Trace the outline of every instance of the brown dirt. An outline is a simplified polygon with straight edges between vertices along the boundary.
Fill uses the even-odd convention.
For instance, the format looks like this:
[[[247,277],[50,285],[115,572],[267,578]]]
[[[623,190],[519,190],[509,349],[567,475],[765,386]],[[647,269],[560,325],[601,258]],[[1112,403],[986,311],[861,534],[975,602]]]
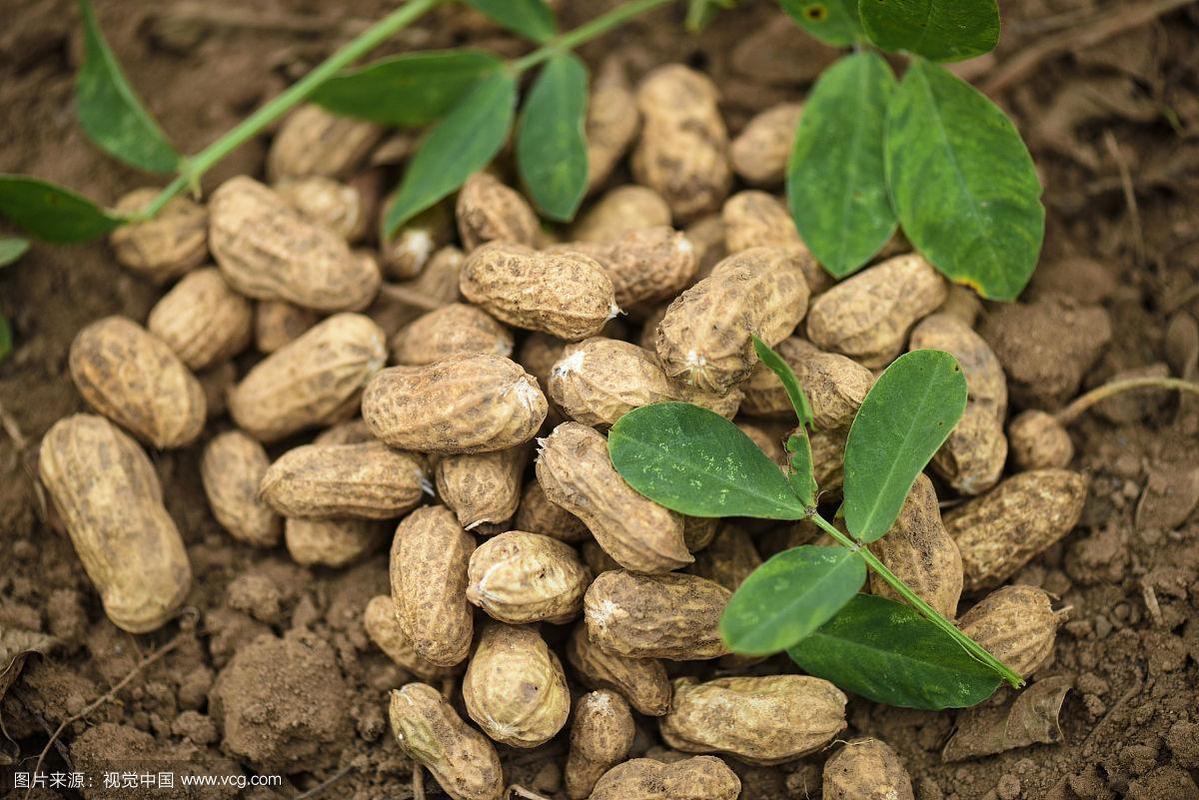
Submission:
[[[245,790],[245,798],[291,797],[336,777],[326,796],[410,798],[410,767],[386,732],[383,698],[405,676],[367,640],[360,621],[366,601],[387,588],[385,555],[341,571],[300,569],[279,552],[263,553],[232,543],[208,514],[198,475],[198,448],[153,455],[198,578],[187,604],[196,611],[153,635],[130,637],[108,623],[68,541],[46,521],[44,499],[31,479],[36,443],[54,420],[83,407],[65,372],[67,345],[84,323],[115,312],[143,320],[158,292],[118,267],[103,244],[71,248],[36,245],[24,261],[0,274],[0,310],[13,321],[17,350],[0,369],[0,592],[0,627],[47,632],[60,642],[49,658],[33,657],[0,708],[4,727],[20,747],[20,768],[30,769],[49,732],[129,674],[139,660],[179,636],[174,649],[63,734],[48,756],[46,769],[101,772],[145,763],[218,772],[288,770],[287,786]],[[1077,466],[1092,475],[1091,496],[1077,531],[1024,569],[1015,580],[1043,586],[1072,608],[1051,665],[1038,676],[1064,675],[1073,685],[1061,712],[1061,740],[958,763],[944,763],[939,755],[961,714],[902,711],[853,700],[848,735],[879,735],[899,751],[921,798],[1137,798],[1167,800],[1199,797],[1199,517],[1185,483],[1171,479],[1199,469],[1199,411],[1170,397],[1123,405],[1115,421],[1092,414],[1073,427]],[[1092,386],[1117,373],[1167,360],[1166,327],[1176,313],[1199,315],[1199,217],[1193,203],[1199,180],[1199,10],[1193,5],[1089,47],[1067,46],[997,96],[1027,135],[1047,187],[1048,233],[1042,269],[1030,294],[1072,307],[1100,304],[1113,332],[1109,344],[1096,344],[1091,324],[1050,342],[1067,317],[1039,314],[1029,326],[1011,325],[1012,310],[992,310],[982,329],[1001,332],[1007,368]],[[266,0],[260,3],[107,0],[98,3],[101,23],[133,82],[183,151],[197,150],[393,4],[384,0]],[[73,5],[67,0],[2,0],[0,42],[0,169],[55,179],[109,203],[147,179],[106,159],[90,146],[70,115],[72,74],[80,49]],[[731,127],[770,103],[797,98],[830,57],[761,1],[731,15],[699,39],[686,38],[670,11],[585,51],[596,59],[616,40],[630,47],[640,66],[679,59],[709,71],[721,85]],[[1071,30],[1096,11],[1089,0],[1014,0],[1004,3],[1005,39],[996,55],[964,67],[982,83],[1036,41]],[[781,768],[738,767],[748,800],[815,796],[821,755]],[[393,48],[452,45],[473,37],[511,53],[517,44],[441,12],[434,22],[403,34]],[[565,744],[561,737],[541,752],[506,753],[511,780],[553,794]],[[207,177],[207,187],[235,173],[261,174],[266,137],[249,144]],[[610,2],[564,4],[567,22],[593,15]],[[655,747],[655,725],[641,724],[637,750]],[[133,789],[104,793],[98,786],[83,791],[86,798],[141,796]],[[1070,389],[1015,398],[1059,402]],[[1127,0],[1110,5],[1119,14],[1140,4]],[[76,797],[47,790],[36,797]]]

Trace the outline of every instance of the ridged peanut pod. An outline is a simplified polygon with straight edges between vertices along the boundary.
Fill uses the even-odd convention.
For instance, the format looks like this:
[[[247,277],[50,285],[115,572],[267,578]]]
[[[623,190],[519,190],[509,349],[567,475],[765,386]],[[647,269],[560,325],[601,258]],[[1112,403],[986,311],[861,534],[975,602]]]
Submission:
[[[771,107],[754,116],[731,143],[730,152],[733,168],[746,182],[756,185],[777,185],[782,183],[787,163],[802,114],[803,104],[786,102]]]
[[[380,595],[372,598],[365,608],[363,620],[364,627],[369,637],[393,662],[412,675],[425,681],[440,681],[458,674],[464,666],[442,667],[427,661],[417,654],[410,641],[405,637],[398,621],[394,602],[389,596]]]
[[[254,325],[254,339],[255,347],[264,354],[270,354],[298,338],[322,319],[319,313],[281,300],[264,300],[256,302]]]
[[[44,436],[39,453],[39,473],[86,572],[99,593],[107,616],[115,625],[131,633],[146,633],[165,624],[182,604],[190,588],[192,575],[188,558],[180,533],[164,507],[161,485],[149,459],[137,443],[102,417],[79,413],[60,420]]]
[[[566,422],[558,426],[549,437],[539,441],[541,448],[536,464],[536,477],[549,500],[581,519],[604,550],[626,569],[644,573],[668,572],[690,564],[693,559],[684,542],[682,517],[640,495],[627,484],[610,462],[605,436],[579,423]]]
[[[640,127],[640,116],[636,111],[636,99],[628,80],[622,57],[615,55],[606,58],[592,82],[585,126],[585,136],[587,144],[588,190],[593,189],[603,183],[634,141]]]
[[[514,362],[499,355],[480,355],[454,356],[423,367],[394,367],[383,370],[370,381],[362,397],[362,415],[374,435],[393,447],[425,453],[451,454],[488,452],[512,448],[532,439],[548,412],[548,405],[535,379]]]
[[[907,496],[897,519],[885,536],[870,545],[869,549],[919,596],[946,618],[955,619],[964,579],[962,560],[956,544],[946,531],[942,521],[937,496],[931,480],[921,473]],[[902,603],[902,598],[875,573],[870,572],[870,592]]]
[[[707,392],[723,395],[747,377],[758,360],[751,341],[754,333],[772,346],[789,335],[802,319],[807,308],[809,290],[801,265],[803,257],[778,248],[753,248],[729,256],[714,268],[709,276],[681,294],[672,302],[658,327],[656,349],[667,375],[694,385]]]
[[[470,354],[493,354],[508,357],[513,353],[513,336],[508,329],[477,307],[460,303],[453,303],[427,313],[399,330],[391,341],[391,351],[396,364],[417,366],[429,364],[450,356]]]
[[[719,584],[731,592],[736,590],[744,579],[762,564],[762,559],[755,547],[753,540],[745,530],[727,522],[723,522],[709,545],[696,555],[696,560],[690,569],[693,574]]]
[[[670,226],[672,219],[671,209],[662,196],[649,187],[633,184],[614,187],[599,198],[572,228],[570,238],[576,241],[605,242],[619,237],[631,231],[658,226]]]
[[[439,249],[431,256],[422,272],[416,278],[399,284],[402,288],[410,290],[420,296],[444,304],[460,300],[461,296],[459,287],[460,271],[465,257],[457,247],[447,246]],[[427,311],[427,302],[417,305],[401,301],[393,301],[393,306],[388,312],[391,319],[391,327],[397,330],[403,325],[415,320]]]
[[[414,510],[398,525],[390,554],[390,574],[392,597],[403,632],[424,659],[441,666],[452,666],[464,660],[469,653],[473,629],[473,611],[465,596],[470,556],[475,548],[475,539],[462,530],[451,511],[442,506],[431,506]]]
[[[201,384],[167,344],[127,318],[113,315],[94,322],[81,330],[70,345],[69,362],[71,376],[81,396],[94,409],[127,429],[144,442],[156,448],[174,448],[191,444],[200,434],[206,420],[206,402]]]
[[[671,694],[671,685],[663,663],[653,658],[630,658],[606,651],[590,640],[585,624],[580,623],[574,628],[566,645],[566,657],[576,676],[583,684],[596,689],[610,689],[617,692],[641,713],[650,716],[661,716],[668,711]]]
[[[526,483],[513,523],[516,529],[539,533],[569,543],[578,543],[591,538],[590,532],[582,521],[564,509],[549,501],[539,483],[535,480]]]
[[[363,519],[334,519],[322,520],[293,518],[285,520],[284,531],[285,544],[289,554],[296,563],[306,566],[344,567],[381,547],[386,541],[391,528],[387,523]]]
[[[684,517],[684,542],[688,550],[694,554],[703,550],[709,546],[716,534],[720,520],[716,518]]]
[[[965,572],[965,590],[970,591],[993,587],[1003,583],[1034,557],[1066,535],[1078,523],[1086,499],[1089,481],[1085,475],[1067,470],[1048,469],[1020,473],[1002,482],[988,493],[948,512],[945,517],[946,529],[959,546]]]
[[[185,197],[173,197],[153,219],[121,225],[108,238],[119,264],[160,286],[204,262],[208,255],[208,213],[205,207]],[[140,212],[160,194],[160,188],[142,188],[133,191],[121,198],[116,205],[115,211],[131,214]]]
[[[521,481],[529,450],[524,445],[496,452],[445,456],[438,461],[435,473],[437,492],[442,501],[454,511],[460,524],[468,531],[480,526],[503,524],[512,518],[520,501]]]
[[[636,727],[627,702],[616,693],[608,690],[600,690],[584,694],[576,703],[570,735],[570,748],[564,772],[567,795],[572,800],[586,800],[599,778],[609,769],[627,757],[636,733]]]
[[[363,309],[374,299],[382,279],[374,260],[351,252],[345,240],[337,234],[304,218],[271,189],[244,175],[225,181],[211,197],[209,244],[225,278],[236,291],[251,298],[285,300],[306,308],[328,312]]]
[[[948,293],[946,280],[920,255],[909,254],[895,257],[869,268],[838,284],[814,299],[807,321],[808,338],[818,347],[841,353],[870,368],[885,366],[902,351],[909,329],[918,321],[943,303]]]
[[[316,175],[337,178],[347,177],[360,163],[383,135],[383,129],[371,123],[335,115],[313,104],[307,104],[299,107],[284,120],[275,136],[268,154],[266,168],[269,179],[273,182]]]
[[[639,758],[624,762],[611,769],[599,779],[591,796],[591,800],[737,800],[741,792],[741,783],[738,777],[721,759],[708,756],[699,756],[668,764],[649,758]]]
[[[1022,585],[1003,586],[989,594],[962,616],[959,628],[1002,662],[1019,674],[1026,677],[1032,674],[1052,656],[1058,627],[1064,619],[1062,615],[1054,613],[1048,593],[1037,587]]]
[[[789,210],[781,199],[762,191],[751,190],[740,192],[730,197],[723,205],[720,216],[725,248],[729,254],[756,247],[775,247],[787,250],[803,257],[800,262],[812,296],[823,291],[833,284],[833,278],[812,258],[796,227]]]
[[[180,280],[152,309],[147,320],[147,329],[168,345],[190,369],[201,370],[235,356],[249,345],[253,334],[254,314],[250,302],[230,288],[217,269],[209,267],[192,271]]]
[[[934,471],[959,493],[965,495],[979,495],[995,486],[1001,477],[1008,453],[1008,441],[1003,429],[1003,419],[996,415],[991,406],[968,400],[964,413],[946,441],[934,456],[931,463]]]
[[[391,692],[389,711],[391,729],[400,749],[409,757],[429,770],[440,786],[454,800],[501,800],[505,788],[502,767],[494,746],[487,738],[466,724],[437,690],[426,684],[412,683]]]
[[[337,445],[305,445],[288,451],[271,465],[260,483],[260,495],[275,510],[288,518],[327,519],[356,518],[382,520],[397,518],[418,505],[423,497],[423,486],[427,479],[423,459],[418,455],[394,450],[377,441],[368,443]]]
[[[684,661],[718,658],[729,652],[718,630],[719,619],[731,595],[729,590],[711,581],[692,575],[673,573],[662,575],[639,575],[618,569],[600,574],[588,589],[584,599],[584,615],[590,639],[608,651],[635,658],[661,658]]]
[[[629,342],[594,337],[567,346],[561,359],[554,365],[547,382],[550,399],[571,419],[589,426],[610,426],[626,413],[636,408],[658,402],[682,399],[682,389],[669,380],[653,354]]]
[[[769,765],[787,762],[823,747],[846,728],[845,714],[846,696],[831,683],[817,677],[794,675],[721,678],[701,684],[691,677],[674,680],[674,692],[670,712],[660,720],[661,734],[668,745],[684,752],[702,753],[723,752],[752,764]]]
[[[536,214],[523,196],[486,172],[478,172],[469,177],[458,192],[456,208],[457,225],[463,247],[468,253],[483,245],[493,241],[501,241],[529,246],[536,245],[540,229]]]
[[[632,158],[632,169],[638,183],[651,187],[665,198],[676,218],[685,221],[716,209],[729,190],[732,180],[728,151],[728,133],[717,105],[719,93],[715,85],[705,76],[680,64],[668,64],[654,69],[637,89],[637,105],[644,119],[643,129]]]
[[[998,417],[1006,415],[1008,397],[1006,380],[1001,363],[984,339],[960,318],[947,313],[937,313],[925,318],[912,330],[909,342],[909,350],[930,349],[942,350],[951,353],[958,360],[967,381],[969,399],[990,407]]]
[[[480,545],[471,555],[468,572],[467,599],[499,621],[517,625],[542,621],[560,624],[568,622],[581,613],[584,594],[592,579],[591,571],[583,564],[574,548],[562,542],[544,535],[516,530],[499,534]]]
[[[322,176],[311,176],[282,181],[273,188],[284,201],[309,221],[322,226],[340,236],[348,242],[356,242],[366,234],[369,223],[365,199],[356,187]]]
[[[467,258],[460,273],[460,289],[464,297],[481,307],[497,319],[519,328],[544,332],[568,340],[578,340],[597,334],[606,322],[619,313],[612,282],[603,267],[592,258],[578,253],[540,253],[520,244],[496,242],[474,250]]]
[[[848,427],[873,383],[874,378],[870,370],[842,355],[823,351],[800,337],[792,336],[778,343],[775,349],[794,371],[811,405],[815,427],[826,430]],[[781,382],[772,370],[759,362],[743,386],[744,396],[740,410],[747,415],[792,420],[795,413]]]
[[[311,427],[331,424],[353,415],[366,382],[386,363],[385,333],[372,320],[359,314],[337,314],[325,320],[257,364],[229,394],[229,413],[239,427],[262,442],[271,443]]]
[[[1018,469],[1022,471],[1068,467],[1074,458],[1074,447],[1068,431],[1055,417],[1043,411],[1030,409],[1014,417],[1007,428],[1012,459]]]
[[[642,303],[652,303],[670,298],[690,284],[696,273],[698,265],[695,250],[685,234],[665,225],[634,230],[604,242],[577,241],[552,246],[545,252],[558,253],[580,253],[593,259],[603,267],[613,284],[616,302],[622,308],[629,308]]]
[[[206,445],[200,465],[201,479],[214,517],[235,539],[259,547],[274,547],[279,543],[283,528],[282,519],[259,497],[258,490],[263,476],[270,466],[268,455],[260,443],[240,431],[229,431],[215,437]]]
[[[822,800],[915,800],[910,776],[895,751],[881,740],[871,738],[851,739],[825,763],[822,781]]]
[[[383,266],[388,276],[400,280],[410,280],[423,274],[433,255],[450,243],[453,238],[454,221],[445,203],[439,203],[420,213],[403,225],[391,238],[380,243]],[[380,210],[380,225],[384,224],[388,203],[383,203]],[[455,297],[457,283],[455,279]]]
[[[514,747],[531,748],[545,743],[559,732],[567,721],[570,710],[570,694],[561,664],[534,627],[507,625],[492,621],[484,627],[463,679],[462,693],[468,715],[494,740]]]

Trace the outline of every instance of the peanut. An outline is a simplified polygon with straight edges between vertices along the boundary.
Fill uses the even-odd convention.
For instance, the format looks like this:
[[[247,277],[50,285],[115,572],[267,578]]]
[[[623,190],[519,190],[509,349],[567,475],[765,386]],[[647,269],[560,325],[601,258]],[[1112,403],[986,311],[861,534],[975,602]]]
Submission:
[[[460,303],[453,303],[427,313],[401,329],[391,340],[391,351],[395,362],[402,365],[417,366],[426,365],[450,356],[479,353],[493,354],[508,357],[513,353],[513,336],[504,326],[477,307]]]
[[[505,523],[512,518],[520,501],[521,479],[529,452],[523,445],[505,450],[486,453],[444,456],[438,463],[435,474],[437,491],[442,501],[454,511],[460,524],[467,530]]]
[[[631,184],[616,187],[607,191],[575,224],[571,231],[571,239],[581,241],[603,243],[639,229],[660,226],[670,226],[672,219],[671,209],[662,196],[649,187]]]
[[[315,312],[281,300],[263,300],[256,303],[254,325],[254,338],[256,349],[265,354],[270,354],[298,338],[321,320],[321,316]]]
[[[152,309],[147,320],[147,329],[169,346],[190,370],[201,370],[230,359],[249,346],[253,332],[253,308],[248,300],[231,290],[218,269],[209,267],[192,271],[183,277]]]
[[[317,445],[331,445],[362,444],[376,441],[363,420],[359,417],[337,423],[324,430],[313,439],[312,444]]]
[[[227,408],[227,396],[237,382],[238,372],[236,365],[231,361],[225,361],[195,375],[200,383],[205,398],[206,418],[210,421],[225,415]]]
[[[457,247],[447,246],[439,249],[430,257],[424,268],[416,278],[402,283],[399,287],[410,291],[417,295],[442,305],[458,301],[461,297],[459,288],[460,272],[465,257]],[[388,299],[386,307],[389,317],[388,330],[397,331],[400,327],[413,321],[427,312],[426,304],[416,305]]]
[[[540,228],[536,214],[522,196],[487,172],[478,172],[469,177],[458,192],[456,211],[458,231],[464,248],[468,253],[485,244],[497,241],[533,247],[537,242]]]
[[[713,213],[697,220],[685,228],[685,233],[695,249],[698,265],[696,276],[697,280],[707,277],[718,263],[729,255],[726,243],[726,231],[721,213]]]
[[[802,115],[803,105],[799,103],[781,103],[765,110],[750,119],[741,132],[732,142],[730,149],[731,160],[734,171],[750,184],[759,185],[777,185],[782,183],[793,141]]]
[[[558,253],[580,253],[593,259],[601,265],[613,284],[616,304],[624,309],[643,303],[652,303],[670,298],[690,284],[696,273],[698,264],[694,248],[684,234],[666,226],[639,228],[603,242],[576,241],[552,246],[545,252]]]
[[[988,406],[999,417],[1005,417],[1008,403],[1006,380],[1002,366],[988,344],[965,321],[946,313],[936,313],[925,318],[912,330],[909,342],[909,350],[936,349],[948,352],[955,356],[961,366],[967,381],[969,400]]]
[[[270,465],[267,453],[260,443],[240,431],[229,431],[213,438],[205,448],[200,467],[202,482],[214,517],[235,539],[259,547],[274,547],[279,543],[282,533],[282,521],[258,495],[258,488]]]
[[[542,534],[569,543],[576,543],[589,539],[591,535],[585,524],[571,513],[549,501],[539,483],[535,479],[526,485],[513,521],[514,527],[518,529]]]
[[[1033,409],[1023,412],[1011,421],[1008,428],[1011,457],[1017,468],[1023,471],[1068,467],[1074,456],[1074,447],[1067,430],[1051,415],[1043,411]]]
[[[640,117],[636,110],[636,98],[629,83],[622,59],[618,56],[611,56],[604,61],[592,83],[585,127],[588,163],[588,189],[593,189],[605,182],[636,138],[640,125]]]
[[[79,413],[58,421],[44,436],[39,453],[39,475],[89,577],[99,593],[107,616],[115,625],[131,633],[146,633],[166,623],[182,604],[190,589],[192,574],[182,538],[164,506],[161,485],[150,461],[139,445],[102,417]]]
[[[382,129],[371,123],[333,115],[317,106],[310,104],[299,107],[284,120],[268,152],[266,170],[271,182],[316,175],[337,178],[345,177],[355,169],[384,134]]]
[[[628,703],[616,693],[608,690],[598,690],[584,695],[577,701],[570,734],[570,748],[564,772],[567,795],[572,800],[586,800],[599,778],[612,767],[626,758],[632,746],[636,731],[635,724]]]
[[[818,485],[823,492],[839,491],[843,483],[844,455],[848,433],[848,427],[834,430],[819,430],[811,432],[809,439],[812,448],[814,473]]]
[[[775,426],[767,427],[758,423],[739,420],[734,423],[744,433],[773,461],[784,467],[789,461],[789,455],[785,452],[782,442],[785,434]]]
[[[822,782],[823,800],[915,800],[911,780],[896,752],[880,739],[863,738],[849,741],[825,763]]]
[[[999,660],[1026,678],[1046,663],[1053,653],[1057,628],[1063,620],[1063,615],[1054,613],[1049,595],[1040,588],[1022,585],[1003,586],[987,596],[963,615],[959,623],[961,630],[976,641]]]
[[[452,677],[461,671],[461,666],[442,667],[425,660],[417,654],[411,643],[404,635],[396,615],[395,604],[388,595],[381,595],[371,598],[365,609],[363,619],[364,628],[370,638],[393,662],[412,675],[422,680],[439,681]]]
[[[978,495],[992,488],[1000,479],[1008,452],[1008,442],[1003,430],[1003,420],[988,406],[979,402],[968,401],[962,417],[932,460],[933,470],[962,495]]]
[[[648,758],[639,758],[624,762],[606,772],[596,784],[589,800],[737,800],[741,792],[741,782],[733,771],[720,759],[708,756],[700,756],[668,764]]]
[[[775,349],[794,371],[810,403],[815,427],[827,430],[848,427],[875,380],[870,370],[842,355],[823,351],[800,337],[794,336],[779,342]],[[795,413],[780,380],[767,366],[758,363],[743,386],[744,396],[741,406],[742,412],[752,416],[791,419]]]
[[[381,242],[381,252],[384,269],[389,277],[402,280],[412,279],[422,274],[432,255],[449,244],[453,236],[453,220],[445,203],[439,203],[415,216],[397,231],[391,239]],[[385,217],[387,207],[386,203],[381,210]]]
[[[608,652],[590,640],[585,624],[579,624],[573,630],[566,646],[566,656],[579,680],[588,686],[598,689],[610,689],[617,692],[641,713],[650,716],[661,716],[668,711],[671,694],[671,686],[662,661],[650,658],[631,658]]]
[[[709,546],[716,534],[720,519],[714,518],[689,517],[684,517],[684,544],[690,552],[695,553],[703,550]]]
[[[719,529],[709,546],[697,555],[695,563],[691,568],[693,574],[718,584],[731,592],[735,591],[749,574],[762,564],[762,560],[750,536],[744,529],[728,523],[719,524]]]
[[[525,338],[517,354],[517,362],[537,379],[544,392],[548,392],[548,379],[555,364],[562,358],[567,343],[561,340],[544,333],[534,332]]]
[[[296,563],[306,566],[344,567],[379,548],[386,540],[390,531],[388,524],[366,519],[337,519],[319,520],[292,518],[284,521],[284,541],[289,554]]]
[[[517,530],[500,534],[479,546],[471,555],[468,571],[467,599],[497,620],[515,625],[543,621],[559,624],[568,622],[581,613],[583,596],[593,576],[571,546],[547,536]]]
[[[756,247],[775,247],[787,250],[800,257],[805,278],[813,295],[826,290],[834,280],[810,255],[807,247],[800,236],[790,213],[782,201],[765,192],[751,190],[741,192],[729,198],[722,207],[721,216],[725,233],[725,245],[729,254]]]
[[[357,242],[366,235],[368,224],[364,198],[354,186],[342,183],[323,176],[312,176],[303,178],[285,180],[274,187],[282,199],[308,221],[323,226],[349,242]]]
[[[418,505],[423,497],[422,485],[427,481],[423,460],[419,456],[394,450],[377,441],[368,443],[336,445],[306,445],[288,451],[271,465],[263,477],[259,491],[261,498],[277,511],[288,518],[329,519],[353,518],[383,520],[397,518]]]
[[[208,256],[208,213],[205,207],[185,197],[175,197],[152,219],[122,225],[114,230],[109,239],[118,263],[157,285],[163,284],[202,264]],[[115,206],[117,213],[138,213],[158,196],[160,190],[153,188],[141,188],[123,196]]]

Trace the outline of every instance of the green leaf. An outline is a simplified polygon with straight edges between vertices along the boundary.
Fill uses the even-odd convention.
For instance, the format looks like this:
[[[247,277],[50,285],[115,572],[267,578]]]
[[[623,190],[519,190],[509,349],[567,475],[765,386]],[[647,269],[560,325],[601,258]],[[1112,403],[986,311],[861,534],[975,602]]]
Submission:
[[[870,389],[851,426],[847,440],[844,461],[844,517],[849,531],[867,544],[881,538],[893,524],[917,477],[944,442],[962,415],[967,401],[967,384],[960,365],[951,354],[937,350],[917,350],[901,356],[887,368]]]
[[[861,0],[859,6],[861,24],[871,41],[884,50],[914,53],[936,61],[957,61],[982,55],[994,49],[999,40],[1000,30],[999,10],[995,0]]]
[[[888,180],[892,201],[906,236],[930,262],[951,279],[969,285],[987,299],[1015,300],[1036,267],[1044,235],[1045,211],[1040,200],[1042,190],[1030,155],[1011,121],[980,92],[942,68],[917,58],[902,80],[889,108],[886,139]]]
[[[859,19],[858,0],[822,0],[818,3],[807,0],[780,0],[780,5],[808,33],[826,43],[838,47],[847,46],[863,39],[864,35]]]
[[[0,313],[0,362],[3,362],[10,354],[12,350],[12,333],[8,320]]]
[[[539,43],[544,43],[555,36],[557,29],[553,13],[544,0],[465,0],[469,5],[501,25],[527,38]]]
[[[813,415],[810,404],[796,376],[788,363],[768,345],[756,335],[752,335],[753,346],[757,355],[762,362],[776,374],[783,386],[793,407],[800,425],[805,426],[812,425]]]
[[[512,123],[516,99],[515,77],[506,71],[487,76],[465,95],[430,133],[407,168],[398,193],[387,211],[384,228],[387,237],[392,236],[404,222],[440,201],[460,187],[467,177],[485,167],[503,147]]]
[[[662,505],[690,516],[705,517],[746,516],[773,519],[794,520],[804,518],[807,510],[795,496],[784,474],[747,435],[726,419],[713,412],[689,403],[657,403],[633,410],[617,420],[608,437],[609,454],[616,469],[635,490]]]
[[[0,238],[0,267],[6,266],[15,262],[29,249],[29,241],[21,238]]]
[[[790,462],[791,470],[788,480],[796,496],[806,508],[815,507],[818,488],[814,474],[814,463],[810,439],[806,428],[801,425],[796,433],[789,436],[786,445],[787,452],[791,454]]]
[[[805,545],[782,552],[768,560],[747,577],[728,602],[720,621],[720,630],[725,641],[734,652],[747,655],[763,656],[786,650],[814,632],[828,621],[858,593],[866,578],[866,569],[861,557],[846,548]]]
[[[692,33],[698,33],[707,28],[715,18],[720,10],[727,10],[735,7],[737,0],[689,0],[686,18],[684,23],[686,30]]]
[[[843,58],[823,73],[807,100],[789,160],[787,178],[787,193],[791,214],[804,241],[827,271],[840,279],[856,271],[884,246],[896,229],[896,221],[886,183],[884,139],[888,104],[897,84],[887,62],[875,52],[864,51]]]
[[[547,63],[529,91],[516,135],[516,159],[521,178],[536,206],[546,217],[563,222],[572,220],[586,192],[588,180],[588,152],[584,128],[587,114],[587,67],[575,56],[568,52],[555,55]]]
[[[309,99],[334,113],[401,127],[415,127],[425,125],[440,118],[482,78],[499,70],[503,62],[486,52],[470,50],[417,52],[379,60],[356,70],[343,73],[322,83]]]
[[[76,82],[75,110],[81,126],[98,147],[121,161],[151,172],[168,173],[177,170],[181,158],[158,125],[145,109],[128,82],[100,30],[90,0],[78,0],[84,26],[85,58]]]
[[[855,597],[834,617],[817,631],[790,649],[789,656],[808,674],[827,679],[843,689],[873,701],[901,707],[935,710],[973,706],[990,697],[1002,681],[994,671],[971,656],[950,636],[909,606],[883,598],[863,594]]]
[[[55,243],[72,243],[86,241],[100,237],[122,224],[124,219],[105,210],[73,191],[29,176],[0,174],[0,214],[38,238]]]

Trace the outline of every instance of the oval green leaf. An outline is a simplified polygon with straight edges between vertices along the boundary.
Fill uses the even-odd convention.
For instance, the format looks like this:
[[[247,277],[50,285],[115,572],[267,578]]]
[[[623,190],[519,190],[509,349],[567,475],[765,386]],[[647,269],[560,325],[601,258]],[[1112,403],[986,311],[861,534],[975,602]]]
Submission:
[[[733,651],[744,655],[763,656],[786,650],[810,635],[827,622],[856,595],[866,580],[866,569],[861,557],[846,548],[805,545],[782,552],[768,560],[747,577],[727,604],[720,621],[720,630],[725,641]]]
[[[95,239],[113,230],[124,222],[122,218],[104,210],[75,192],[48,182],[22,175],[0,175],[0,216],[6,218],[39,239],[56,243],[75,243]]]
[[[794,434],[790,435],[786,442],[786,449],[790,456],[790,472],[788,479],[796,498],[807,508],[813,508],[816,504],[818,488],[814,474],[814,463],[810,439],[806,428],[801,425]]]
[[[151,172],[168,173],[178,169],[180,156],[156,122],[145,109],[127,80],[101,32],[90,0],[78,0],[84,27],[85,57],[76,81],[75,112],[83,129],[98,147],[121,161]]]
[[[951,354],[937,350],[919,350],[902,355],[886,369],[870,389],[851,426],[847,439],[844,462],[844,517],[849,531],[867,544],[881,538],[893,524],[917,477],[944,442],[962,415],[967,401],[967,384],[960,365]]]
[[[802,519],[807,510],[796,497],[782,471],[733,423],[709,410],[691,404],[671,402],[648,405],[627,413],[616,422],[608,436],[609,454],[616,469],[635,490],[658,503],[686,515],[701,517],[744,516],[788,520]]]
[[[897,85],[893,74],[884,59],[874,52],[864,51],[843,58],[823,73],[807,100],[789,160],[787,176],[787,193],[790,210],[801,236],[819,262],[829,272],[840,279],[856,271],[883,247],[895,231],[896,221],[887,190],[884,141],[888,103]]]
[[[538,43],[544,43],[555,36],[557,30],[553,12],[543,0],[466,0],[469,5],[502,26]]]
[[[756,335],[752,335],[753,346],[758,357],[780,380],[791,403],[800,426],[812,425],[813,416],[810,404],[801,386],[797,377],[788,363],[774,350]]]
[[[817,3],[810,0],[780,0],[780,5],[805,31],[828,44],[839,47],[851,45],[865,37],[859,19],[858,0],[821,0]]]
[[[474,86],[432,130],[407,168],[398,193],[387,210],[384,225],[384,236],[389,239],[404,222],[435,204],[459,188],[470,175],[486,166],[503,147],[512,123],[516,100],[516,84],[514,75],[504,71],[486,77]]]
[[[537,208],[547,217],[563,222],[572,220],[585,194],[588,180],[588,157],[585,130],[588,74],[586,66],[575,56],[568,52],[555,55],[548,61],[528,93],[516,135],[516,159],[522,180]]]
[[[889,108],[886,142],[887,173],[892,202],[907,237],[931,263],[951,279],[969,285],[987,299],[1015,300],[1035,270],[1044,236],[1045,211],[1040,199],[1042,191],[1030,154],[1011,121],[980,92],[942,68],[917,58],[902,80]]]
[[[855,596],[828,623],[787,651],[794,662],[809,674],[829,680],[842,689],[873,701],[899,707],[934,710],[969,707],[978,704],[992,695],[1002,681],[997,674],[967,653],[953,638],[908,606],[883,598],[864,594]]]
[[[29,241],[25,239],[15,238],[0,238],[0,268],[16,262],[29,248]]]
[[[860,0],[860,18],[862,26],[872,42],[884,50],[909,52],[940,62],[957,61],[982,55],[994,49],[1000,37],[1000,17],[996,0]]]
[[[334,113],[401,127],[422,126],[439,119],[457,103],[478,81],[503,67],[500,60],[483,51],[459,50],[411,53],[380,60],[353,71],[345,72],[321,84],[309,99]]]

